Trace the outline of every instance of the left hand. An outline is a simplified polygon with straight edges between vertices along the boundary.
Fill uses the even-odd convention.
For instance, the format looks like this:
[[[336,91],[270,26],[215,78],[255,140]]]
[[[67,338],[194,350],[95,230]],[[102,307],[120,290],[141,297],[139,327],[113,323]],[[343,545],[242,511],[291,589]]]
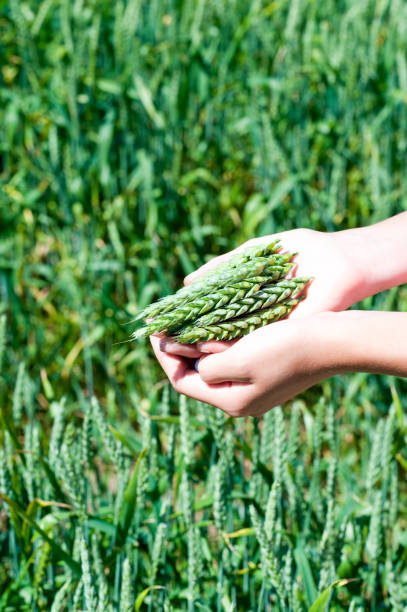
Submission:
[[[180,345],[164,337],[150,336],[154,352],[175,390],[219,408],[233,417],[260,416],[275,406],[283,403],[311,386],[335,373],[325,340],[330,324],[330,312],[302,318],[283,320],[259,329],[236,341],[203,343],[192,346]],[[200,357],[197,372],[194,368],[196,357]]]

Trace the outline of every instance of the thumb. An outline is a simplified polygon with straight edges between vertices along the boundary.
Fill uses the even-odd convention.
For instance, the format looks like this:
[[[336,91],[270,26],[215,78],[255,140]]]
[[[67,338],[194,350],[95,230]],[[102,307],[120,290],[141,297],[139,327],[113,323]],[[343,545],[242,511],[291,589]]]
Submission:
[[[250,379],[244,367],[238,359],[230,355],[230,349],[225,351],[204,356],[197,360],[195,367],[203,381],[212,384],[227,382],[249,382]]]

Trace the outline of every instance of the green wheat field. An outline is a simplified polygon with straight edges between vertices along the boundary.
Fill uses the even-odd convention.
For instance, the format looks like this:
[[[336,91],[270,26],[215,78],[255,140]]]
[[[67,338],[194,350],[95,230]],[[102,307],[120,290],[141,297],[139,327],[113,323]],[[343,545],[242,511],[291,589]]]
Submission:
[[[333,378],[260,418],[231,419],[212,407],[178,396],[169,386],[146,341],[127,342],[133,328],[127,323],[148,303],[179,288],[185,273],[252,237],[303,226],[328,232],[375,222],[407,209],[407,1],[401,0],[0,0],[0,612],[179,612],[278,612],[405,611],[407,607],[407,384],[401,379],[363,374]],[[357,305],[363,308],[407,310],[407,287],[400,287]]]

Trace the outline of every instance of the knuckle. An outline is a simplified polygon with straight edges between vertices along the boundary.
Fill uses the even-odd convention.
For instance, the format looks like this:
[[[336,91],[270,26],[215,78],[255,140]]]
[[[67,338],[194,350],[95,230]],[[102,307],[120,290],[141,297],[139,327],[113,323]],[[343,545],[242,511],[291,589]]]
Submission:
[[[228,416],[233,417],[233,418],[238,416],[238,415],[234,409],[230,408],[222,408],[222,409]]]
[[[232,409],[234,410],[230,410],[227,412],[230,417],[235,418],[241,418],[250,415],[248,415],[242,410],[243,411]]]

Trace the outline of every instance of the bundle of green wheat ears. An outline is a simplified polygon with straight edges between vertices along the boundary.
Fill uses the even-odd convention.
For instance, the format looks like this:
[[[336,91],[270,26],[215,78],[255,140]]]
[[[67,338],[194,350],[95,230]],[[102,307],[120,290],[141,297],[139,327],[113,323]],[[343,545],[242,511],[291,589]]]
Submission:
[[[241,337],[258,328],[287,317],[304,297],[303,293],[311,278],[288,277],[294,264],[292,260],[297,253],[280,253],[281,243],[277,240],[268,244],[252,246],[236,254],[187,286],[183,287],[174,294],[164,297],[148,306],[136,316],[136,321],[145,320],[145,325],[133,332],[132,338],[144,337],[156,333],[163,333],[181,343],[187,344],[211,340],[229,340]]]

